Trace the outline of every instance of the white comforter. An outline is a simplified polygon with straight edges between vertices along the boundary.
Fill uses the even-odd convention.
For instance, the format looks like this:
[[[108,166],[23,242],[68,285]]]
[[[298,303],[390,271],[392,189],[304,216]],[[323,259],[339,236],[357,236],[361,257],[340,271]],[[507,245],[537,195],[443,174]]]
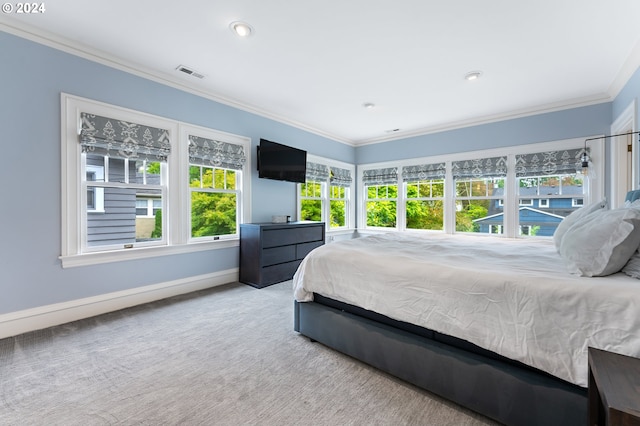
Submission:
[[[633,356],[640,356],[640,281],[619,273],[608,277],[596,278],[579,277],[568,273],[551,240],[487,238],[469,235],[389,233],[333,243],[318,248],[304,259],[293,279],[296,301],[312,301],[313,292],[411,323],[466,340],[486,349],[545,371],[565,380],[586,387],[588,381],[587,350],[589,346]]]

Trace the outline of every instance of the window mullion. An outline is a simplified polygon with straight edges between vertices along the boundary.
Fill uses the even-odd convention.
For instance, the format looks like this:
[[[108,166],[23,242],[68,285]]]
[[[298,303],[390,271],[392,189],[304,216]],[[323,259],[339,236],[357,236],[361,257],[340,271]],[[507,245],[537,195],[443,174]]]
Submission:
[[[401,174],[398,175],[397,192],[397,201],[396,206],[397,210],[396,217],[396,226],[398,230],[406,230],[406,207],[407,199],[406,195],[407,187],[407,183],[403,181]]]

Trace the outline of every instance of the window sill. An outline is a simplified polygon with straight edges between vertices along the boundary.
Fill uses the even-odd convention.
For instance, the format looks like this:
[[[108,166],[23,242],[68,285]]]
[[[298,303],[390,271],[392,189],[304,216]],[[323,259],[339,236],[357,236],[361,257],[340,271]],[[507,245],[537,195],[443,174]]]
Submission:
[[[60,256],[63,268],[69,268],[132,260],[164,256],[219,249],[235,247],[239,247],[239,239],[232,239],[228,240],[213,241],[167,246],[136,248],[110,251],[89,253],[76,255]]]
[[[356,232],[356,229],[350,228],[332,228],[326,231],[327,236],[328,235],[337,235],[352,234]]]

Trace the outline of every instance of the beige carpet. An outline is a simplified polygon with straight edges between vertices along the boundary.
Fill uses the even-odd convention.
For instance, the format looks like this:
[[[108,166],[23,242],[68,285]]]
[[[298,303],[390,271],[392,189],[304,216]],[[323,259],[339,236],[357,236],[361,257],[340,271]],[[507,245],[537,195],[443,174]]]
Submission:
[[[398,380],[299,335],[293,331],[293,301],[290,281],[259,290],[238,283],[153,303],[0,341],[0,424],[7,425],[452,425],[458,426],[496,424],[487,419]]]

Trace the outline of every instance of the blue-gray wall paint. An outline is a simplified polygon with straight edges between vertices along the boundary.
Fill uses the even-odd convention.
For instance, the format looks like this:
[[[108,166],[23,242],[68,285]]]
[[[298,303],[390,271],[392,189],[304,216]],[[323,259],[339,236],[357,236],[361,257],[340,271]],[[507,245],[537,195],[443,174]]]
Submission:
[[[413,137],[384,143],[365,145],[356,149],[356,163],[362,164],[446,154],[550,141],[589,136],[608,133],[611,122],[611,102],[595,105],[519,118]]]
[[[313,154],[350,163],[354,163],[354,148],[266,118],[237,109],[30,41],[4,32],[0,32],[0,55],[3,63],[0,69],[0,117],[4,165],[0,169],[1,192],[0,221],[2,227],[0,249],[0,314],[230,269],[238,266],[238,248],[233,248],[76,268],[62,269],[59,259],[61,240],[61,199],[60,96],[62,92],[252,138],[252,161],[255,169],[255,148],[262,137],[301,148]],[[253,221],[270,220],[273,214],[296,216],[295,184],[260,179],[251,171]]]
[[[60,96],[62,92],[252,138],[252,221],[268,221],[274,214],[295,216],[295,184],[258,179],[255,170],[255,148],[261,137],[305,149],[312,154],[345,162],[359,164],[585,136],[607,132],[613,116],[628,105],[627,99],[637,98],[640,85],[637,72],[615,102],[610,103],[505,121],[355,148],[302,130],[103,65],[0,31],[0,52],[3,62],[0,72],[0,121],[2,132],[3,166],[0,170],[1,187],[0,218],[1,233],[0,256],[0,314],[234,268],[238,266],[238,248],[209,251],[76,268],[62,269],[59,261],[61,224],[60,167]]]

